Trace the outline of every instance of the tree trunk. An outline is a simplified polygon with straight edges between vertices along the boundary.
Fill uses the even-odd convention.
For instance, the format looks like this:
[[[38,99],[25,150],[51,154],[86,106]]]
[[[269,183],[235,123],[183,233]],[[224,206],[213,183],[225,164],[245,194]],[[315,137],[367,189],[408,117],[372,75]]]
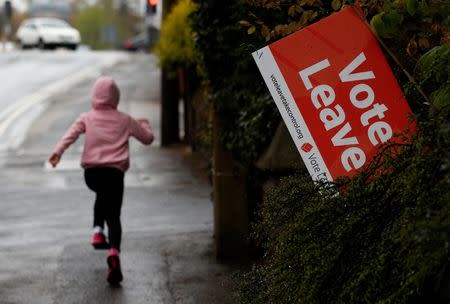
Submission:
[[[166,68],[162,68],[161,75],[161,103],[162,101],[161,110],[161,146],[167,146],[179,142],[179,115],[178,104],[179,100],[178,87],[178,83],[176,78],[168,78],[168,72]]]

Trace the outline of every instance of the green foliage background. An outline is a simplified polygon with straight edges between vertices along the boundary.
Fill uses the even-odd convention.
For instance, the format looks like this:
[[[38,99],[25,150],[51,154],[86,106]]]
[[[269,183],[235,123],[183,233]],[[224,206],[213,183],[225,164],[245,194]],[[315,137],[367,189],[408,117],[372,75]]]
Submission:
[[[263,40],[257,37],[250,36],[244,31],[239,23],[248,8],[246,1],[242,0],[221,1],[207,0],[194,0],[198,8],[192,16],[196,41],[195,45],[198,53],[198,62],[208,86],[211,100],[215,110],[223,120],[223,126],[224,132],[222,140],[227,149],[233,151],[236,157],[243,162],[250,163],[258,157],[271,140],[280,119],[278,112],[268,93],[250,54],[256,48],[263,45]]]
[[[126,37],[130,37],[136,34],[134,29],[136,25],[142,22],[138,17],[131,15],[127,15],[121,16],[117,10],[112,5],[112,1],[108,0],[103,0],[94,5],[86,6],[79,10],[76,10],[72,18],[72,25],[79,30],[82,39],[82,43],[89,45],[92,49],[104,49],[121,47],[122,42]],[[116,45],[110,45],[102,42],[102,30],[107,26],[115,28],[118,40]]]
[[[154,49],[155,54],[158,58],[160,65],[168,68],[173,72],[175,72],[178,66],[187,66],[192,65],[195,61],[194,38],[189,18],[188,17],[196,7],[191,0],[180,0],[172,9],[163,22],[161,32],[160,38]]]
[[[100,49],[108,47],[108,46],[101,44],[101,27],[113,23],[113,19],[111,15],[106,12],[103,7],[97,6],[93,6],[88,8],[87,8],[75,16],[72,21],[74,27],[78,29],[82,38],[83,42],[87,44],[94,49]]]

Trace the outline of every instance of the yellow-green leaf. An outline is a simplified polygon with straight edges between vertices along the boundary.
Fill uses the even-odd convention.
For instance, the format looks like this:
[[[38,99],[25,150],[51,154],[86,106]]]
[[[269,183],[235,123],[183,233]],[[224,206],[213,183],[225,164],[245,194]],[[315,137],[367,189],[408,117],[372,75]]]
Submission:
[[[376,15],[371,19],[370,24],[372,28],[378,36],[382,36],[382,35],[385,31],[385,26],[381,18],[383,13],[381,13]]]
[[[296,11],[295,5],[293,5],[289,7],[288,11],[288,15],[292,17],[293,16],[295,15]]]
[[[300,19],[300,24],[303,26],[307,24],[308,22],[308,12],[310,11],[307,11],[303,12],[303,13]]]
[[[299,14],[303,12],[305,10],[299,5],[295,5],[295,9],[298,14],[299,12]]]
[[[306,2],[307,5],[312,6],[319,6],[323,4],[321,0],[307,0],[303,2]]]
[[[299,3],[300,7],[301,6],[307,5],[309,1],[307,0],[301,0]]]
[[[279,24],[280,25],[276,25],[274,29],[275,33],[278,35],[280,35],[282,31],[283,25]]]
[[[331,7],[334,8],[332,9],[336,11],[340,9],[342,4],[340,0],[333,0],[331,4]]]
[[[261,29],[261,32],[266,41],[269,41],[271,37],[269,28],[267,27],[269,26],[263,25]]]
[[[240,24],[244,26],[250,26],[251,25],[250,22],[249,22],[246,20],[243,20],[239,21],[239,25]]]
[[[298,28],[298,23],[296,22],[291,22],[289,25],[289,32],[291,33],[295,32]]]
[[[405,0],[406,9],[408,13],[412,16],[414,16],[416,13],[419,5],[418,0]]]
[[[374,29],[378,36],[385,38],[393,38],[400,28],[404,17],[400,14],[395,12],[391,12],[387,13],[383,12],[376,15],[371,19],[370,23],[373,29]]]
[[[318,13],[314,11],[310,10],[306,11],[304,11],[300,19],[300,25],[304,26],[305,25],[309,23],[309,21],[311,21],[315,19],[318,15]]]
[[[253,34],[256,30],[256,28],[253,24],[252,26],[248,28],[247,32],[249,35]]]
[[[318,15],[318,12],[316,11],[309,17],[309,21],[311,21],[315,19]]]
[[[417,53],[417,44],[414,38],[412,38],[409,42],[406,49],[407,53],[412,57],[415,57]]]
[[[418,42],[419,46],[423,49],[429,49],[430,47],[430,43],[428,39],[424,37],[423,37],[418,40]]]

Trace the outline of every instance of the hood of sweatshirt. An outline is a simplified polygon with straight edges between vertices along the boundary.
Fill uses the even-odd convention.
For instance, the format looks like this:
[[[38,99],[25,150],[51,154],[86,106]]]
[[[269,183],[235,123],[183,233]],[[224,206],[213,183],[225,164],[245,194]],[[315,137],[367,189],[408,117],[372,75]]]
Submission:
[[[92,92],[92,107],[97,110],[117,109],[120,97],[120,91],[115,82],[111,77],[102,77],[98,78],[94,85]]]
[[[118,117],[121,114],[117,111],[107,111],[117,109],[120,96],[120,92],[114,80],[110,77],[102,76],[95,81],[92,92],[92,108],[95,110],[86,118],[90,121],[88,123],[89,129],[85,133],[91,133],[98,141],[98,143],[104,142],[109,143],[117,142],[118,138],[123,137],[127,130],[127,124],[119,123]]]

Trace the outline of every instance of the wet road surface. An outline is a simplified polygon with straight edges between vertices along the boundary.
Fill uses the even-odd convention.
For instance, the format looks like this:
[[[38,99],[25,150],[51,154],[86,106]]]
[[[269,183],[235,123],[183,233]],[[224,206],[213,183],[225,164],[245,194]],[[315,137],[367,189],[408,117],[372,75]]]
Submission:
[[[0,304],[21,303],[75,303],[192,303],[198,304],[231,303],[227,282],[228,268],[215,262],[212,247],[212,209],[209,184],[203,179],[194,176],[180,148],[164,149],[159,148],[159,72],[152,55],[117,55],[122,62],[112,67],[98,67],[67,87],[57,90],[45,98],[45,107],[39,111],[30,106],[30,112],[38,111],[37,118],[29,121],[29,127],[9,125],[8,134],[23,134],[23,138],[14,145],[3,145],[0,154]],[[93,251],[90,245],[93,201],[94,197],[84,184],[83,173],[78,164],[82,146],[82,138],[65,153],[58,169],[53,171],[45,162],[56,142],[77,116],[90,108],[89,93],[94,80],[100,72],[114,77],[122,91],[120,109],[138,117],[147,117],[154,128],[157,140],[151,147],[143,147],[133,140],[131,146],[131,168],[126,177],[126,188],[122,212],[123,238],[122,259],[124,282],[120,288],[111,288],[105,280],[106,266],[106,251]],[[31,84],[18,99],[34,93],[36,89]],[[0,91],[0,100],[4,101],[5,95]],[[52,80],[48,79],[44,86],[52,84]],[[28,114],[22,112],[20,119]]]

